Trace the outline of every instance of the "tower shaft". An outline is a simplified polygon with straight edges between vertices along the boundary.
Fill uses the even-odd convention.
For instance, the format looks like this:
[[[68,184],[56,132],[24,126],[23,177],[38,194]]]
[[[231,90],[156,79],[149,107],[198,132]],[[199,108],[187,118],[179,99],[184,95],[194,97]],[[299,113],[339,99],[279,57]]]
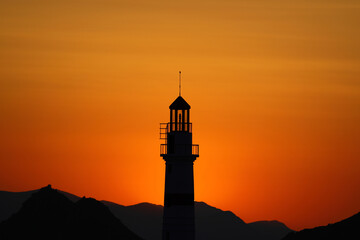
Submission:
[[[195,239],[194,200],[194,192],[193,169],[193,161],[189,161],[186,159],[167,159],[166,164],[165,191],[164,200],[163,230],[163,239],[166,240],[188,239],[190,240]]]

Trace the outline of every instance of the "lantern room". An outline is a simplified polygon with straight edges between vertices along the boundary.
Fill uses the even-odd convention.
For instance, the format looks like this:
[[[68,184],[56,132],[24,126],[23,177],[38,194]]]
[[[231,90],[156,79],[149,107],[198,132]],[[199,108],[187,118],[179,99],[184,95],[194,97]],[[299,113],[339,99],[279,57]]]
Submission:
[[[170,122],[169,131],[172,132],[178,131],[191,132],[190,115],[190,105],[180,96],[169,106],[170,110]]]

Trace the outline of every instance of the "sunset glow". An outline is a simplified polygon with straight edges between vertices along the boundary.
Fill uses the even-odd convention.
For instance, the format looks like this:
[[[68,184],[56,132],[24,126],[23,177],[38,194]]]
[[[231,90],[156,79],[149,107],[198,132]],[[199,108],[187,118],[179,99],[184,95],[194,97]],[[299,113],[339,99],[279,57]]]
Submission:
[[[232,211],[246,222],[261,220],[278,220],[295,230],[336,222],[360,211],[360,30],[360,3],[354,0],[307,0],[291,1],[279,0],[173,1],[23,0],[2,0],[0,7],[0,190],[13,191],[33,190],[52,183],[53,187],[75,194],[127,205],[143,202],[163,204],[165,167],[159,151],[159,123],[169,121],[169,105],[178,95],[178,70],[182,71],[182,95],[191,106],[191,118],[194,143],[200,144],[200,156],[194,164],[195,184],[195,199],[224,210]]]

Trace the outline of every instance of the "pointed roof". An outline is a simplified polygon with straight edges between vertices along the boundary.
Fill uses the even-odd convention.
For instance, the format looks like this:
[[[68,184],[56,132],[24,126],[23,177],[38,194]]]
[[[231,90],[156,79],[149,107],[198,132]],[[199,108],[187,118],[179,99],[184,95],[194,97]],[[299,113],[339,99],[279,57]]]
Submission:
[[[190,105],[180,96],[168,107],[171,109],[180,109],[182,110],[186,109],[184,110],[190,109]]]

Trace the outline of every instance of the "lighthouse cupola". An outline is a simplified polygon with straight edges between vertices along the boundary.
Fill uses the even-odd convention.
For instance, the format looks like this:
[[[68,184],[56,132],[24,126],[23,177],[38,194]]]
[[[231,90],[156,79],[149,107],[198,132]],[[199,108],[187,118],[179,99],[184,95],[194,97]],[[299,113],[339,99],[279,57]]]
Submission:
[[[190,105],[180,96],[169,106],[170,110],[170,131],[179,131],[192,132],[189,128],[190,118]]]

